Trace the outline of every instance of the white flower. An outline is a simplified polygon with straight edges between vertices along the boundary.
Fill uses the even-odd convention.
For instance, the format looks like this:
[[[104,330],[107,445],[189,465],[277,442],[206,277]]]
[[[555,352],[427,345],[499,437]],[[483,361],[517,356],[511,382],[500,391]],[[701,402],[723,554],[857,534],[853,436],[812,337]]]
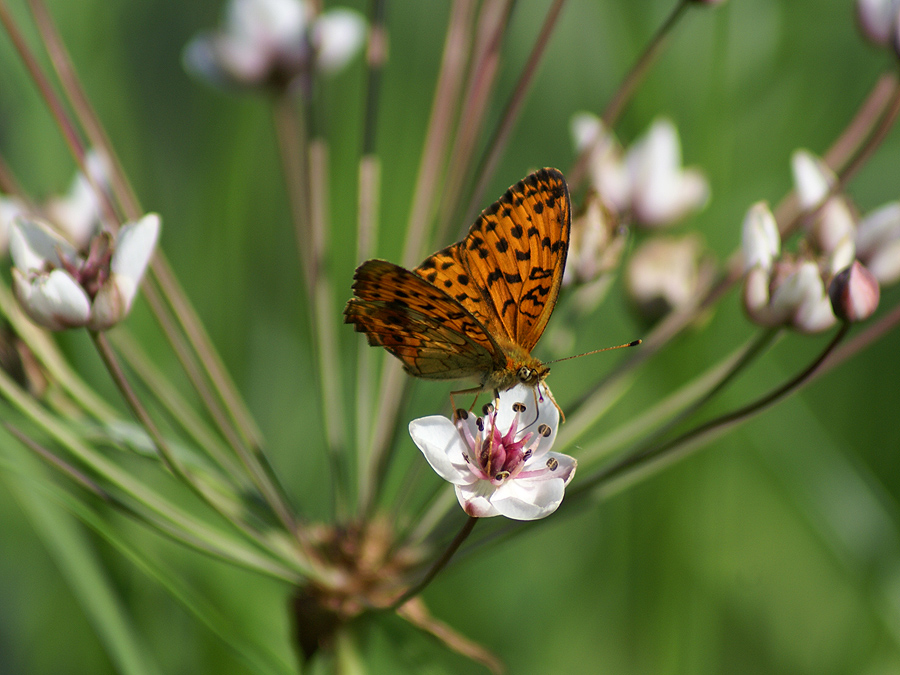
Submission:
[[[805,212],[819,211],[807,227],[811,240],[818,250],[826,255],[831,254],[843,247],[852,246],[855,240],[856,224],[846,199],[840,195],[831,195],[837,184],[837,178],[822,159],[803,149],[794,152],[791,159],[793,177],[800,207]],[[850,260],[854,257],[851,251]]]
[[[872,42],[879,45],[887,45],[892,38],[897,26],[898,16],[900,12],[900,0],[856,0],[856,15],[863,34]]]
[[[365,21],[361,15],[350,9],[333,9],[314,17],[310,3],[302,0],[232,0],[228,6],[222,30],[199,35],[186,46],[183,62],[189,71],[213,84],[248,87],[269,86],[290,86],[299,76],[310,73],[314,64],[323,72],[334,72],[344,66],[359,50],[365,38]]]
[[[55,227],[78,249],[85,249],[88,243],[101,226],[101,212],[96,189],[107,190],[110,172],[108,160],[96,151],[90,150],[85,155],[85,168],[91,180],[79,171],[75,176],[68,192],[64,197],[58,197],[50,200],[45,207],[47,216]]]
[[[765,202],[758,202],[749,209],[744,219],[742,229],[742,249],[744,260],[744,268],[746,272],[754,267],[759,266],[768,271],[779,254],[781,244],[779,231],[773,214]]]
[[[635,140],[623,157],[622,151],[615,139],[605,128],[599,118],[586,113],[579,113],[571,121],[571,131],[579,151],[591,147],[590,168],[592,185],[606,204],[620,215],[629,215],[637,223],[651,228],[666,226],[676,222],[705,205],[709,197],[709,183],[698,169],[682,168],[681,148],[677,130],[672,122],[665,118],[656,119],[643,136]]]
[[[695,169],[681,169],[681,150],[677,130],[672,122],[665,118],[655,120],[645,135],[633,143],[624,159],[630,176],[632,209],[636,221],[651,227],[664,226],[678,221],[692,211],[698,210],[705,205],[709,197],[709,186],[702,173]]]
[[[656,321],[671,311],[684,306],[696,298],[701,277],[701,262],[704,251],[702,239],[695,232],[681,237],[658,236],[647,239],[634,251],[627,265],[625,279],[628,295],[642,316],[651,321]]]
[[[92,238],[86,259],[45,223],[20,218],[10,227],[10,248],[14,266],[12,272],[15,295],[26,313],[37,323],[51,330],[85,326],[92,330],[105,330],[119,322],[128,314],[139,284],[154,249],[160,228],[159,216],[149,213],[139,221],[123,225],[115,239],[106,231]]]
[[[746,275],[743,292],[744,308],[755,323],[769,327],[790,326],[806,333],[817,333],[830,328],[836,321],[819,267],[813,260],[794,261],[788,258],[781,258],[769,272],[760,266],[753,267]]]
[[[856,252],[858,257],[881,284],[892,284],[900,280],[900,202],[891,202],[867,214],[860,220],[856,238]]]
[[[564,454],[550,452],[559,425],[559,412],[550,398],[525,385],[519,385],[500,394],[496,411],[490,411],[482,418],[461,410],[456,422],[437,415],[413,420],[409,426],[410,435],[437,474],[454,485],[458,500],[468,515],[479,517],[503,516],[518,520],[532,520],[546,517],[555,511],[563,499],[565,487],[574,475],[577,460]]]

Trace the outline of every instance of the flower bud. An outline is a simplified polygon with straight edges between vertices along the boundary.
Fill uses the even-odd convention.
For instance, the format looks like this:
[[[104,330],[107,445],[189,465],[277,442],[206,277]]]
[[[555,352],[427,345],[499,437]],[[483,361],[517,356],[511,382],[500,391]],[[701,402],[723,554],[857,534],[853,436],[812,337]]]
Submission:
[[[898,11],[900,7],[898,0],[856,0],[856,15],[860,29],[866,38],[876,45],[885,46],[893,38],[893,34],[896,29]]]
[[[314,67],[325,73],[332,73],[342,68],[359,50],[365,38],[365,22],[361,15],[349,9],[333,9],[314,16],[311,4],[305,0],[231,0],[226,11],[225,25],[219,30],[197,36],[186,47],[183,60],[188,71],[213,85],[238,88],[289,87],[311,73]]]
[[[837,184],[837,178],[823,160],[804,150],[797,150],[792,157],[792,168],[798,201],[802,210],[806,212],[817,212],[813,220],[806,225],[812,242],[817,250],[827,255],[831,253],[847,239],[855,239],[855,220],[846,199],[842,196],[830,195]]]
[[[115,238],[105,231],[91,239],[88,257],[84,257],[45,223],[18,218],[10,230],[10,247],[13,260],[13,288],[20,305],[34,322],[51,330],[60,330],[76,327],[87,327],[92,330],[106,330],[122,320],[128,314],[139,284],[154,250],[160,226],[157,214],[148,214],[139,221],[124,225]]]
[[[780,236],[774,216],[765,202],[758,202],[749,209],[744,219],[742,229],[742,248],[744,259],[744,268],[746,272],[756,266],[760,266],[765,270],[771,269],[773,262],[780,252]]]
[[[642,316],[651,321],[656,321],[674,309],[684,306],[696,297],[700,276],[700,263],[703,252],[702,240],[696,234],[690,234],[683,237],[656,237],[643,242],[631,256],[626,269],[626,287],[630,298]]]
[[[860,220],[856,236],[856,254],[866,267],[882,285],[892,284],[900,280],[900,202],[891,202],[871,212]]]
[[[834,313],[839,318],[844,321],[853,322],[865,320],[872,315],[877,308],[880,297],[880,288],[875,276],[858,261],[854,261],[851,265],[836,275],[829,286],[829,293]]]

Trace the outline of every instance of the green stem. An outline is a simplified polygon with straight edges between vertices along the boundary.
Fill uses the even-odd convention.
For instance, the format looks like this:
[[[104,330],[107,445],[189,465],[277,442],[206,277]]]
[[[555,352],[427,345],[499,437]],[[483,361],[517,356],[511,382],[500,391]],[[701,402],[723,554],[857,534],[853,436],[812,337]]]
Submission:
[[[479,519],[470,515],[464,525],[444,552],[435,562],[422,579],[404,593],[390,606],[389,610],[396,610],[412,598],[421,593],[447,564],[472,531]]]
[[[570,491],[570,497],[580,493],[592,490],[645,468],[650,465],[685,454],[689,450],[700,446],[701,442],[716,432],[722,431],[738,423],[746,421],[806,384],[848,333],[851,324],[844,323],[823,351],[813,362],[797,375],[772,391],[749,404],[697,426],[660,445],[645,447],[643,443],[637,450],[579,483],[575,489]]]

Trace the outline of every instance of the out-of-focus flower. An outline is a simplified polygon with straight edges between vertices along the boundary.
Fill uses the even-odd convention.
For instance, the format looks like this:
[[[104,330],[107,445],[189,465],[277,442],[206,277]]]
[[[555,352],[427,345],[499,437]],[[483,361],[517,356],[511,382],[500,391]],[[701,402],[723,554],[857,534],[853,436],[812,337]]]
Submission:
[[[101,228],[101,212],[96,190],[108,190],[109,164],[106,158],[92,149],[85,156],[85,167],[90,179],[80,172],[76,172],[67,195],[49,200],[45,207],[46,216],[60,233],[79,250],[83,250],[94,235]]]
[[[122,320],[129,312],[139,284],[155,247],[160,227],[159,216],[149,213],[139,221],[125,224],[115,237],[106,232],[96,235],[91,241],[86,258],[45,223],[20,218],[10,227],[10,248],[14,266],[12,271],[14,291],[19,302],[31,319],[50,330],[57,330],[85,326],[92,330],[106,330]]]
[[[880,297],[880,290],[878,282],[871,272],[857,260],[848,267],[836,275],[829,286],[829,294],[834,314],[842,320],[850,322],[862,321],[871,316],[877,308]]]
[[[311,74],[314,67],[325,73],[338,71],[359,51],[364,41],[366,29],[365,20],[358,12],[337,7],[314,17],[310,4],[302,0],[231,0],[228,6],[223,27],[219,31],[204,33],[194,38],[185,48],[184,63],[188,71],[216,86],[247,88],[270,87],[284,88],[292,85],[302,76]]]
[[[774,261],[780,253],[780,236],[775,219],[768,206],[765,202],[759,202],[750,207],[745,217],[742,229],[742,248],[745,272],[757,266],[761,266],[764,270],[770,270]]]
[[[577,463],[572,457],[550,451],[558,430],[559,412],[548,396],[539,395],[535,411],[535,389],[520,385],[500,394],[496,410],[489,410],[483,418],[458,410],[456,422],[437,415],[413,420],[409,426],[410,435],[434,470],[443,478],[454,485],[458,500],[468,515],[479,517],[503,516],[518,520],[532,520],[546,517],[555,511],[563,499],[565,487],[574,475]]]
[[[622,218],[650,228],[662,227],[675,223],[694,211],[701,209],[709,200],[709,185],[702,173],[696,169],[682,167],[681,149],[677,131],[673,123],[664,117],[655,120],[645,134],[636,140],[624,154],[616,141],[597,118],[582,112],[572,120],[572,132],[578,151],[592,147],[590,162],[591,183],[605,203]]]
[[[891,202],[871,212],[861,219],[857,228],[856,243],[856,254],[881,285],[892,284],[900,280],[900,202]]]
[[[594,192],[587,196],[585,209],[573,218],[567,260],[562,285],[591,283],[616,269],[623,250],[626,238],[624,228],[620,227],[614,216]]]
[[[856,0],[856,14],[859,25],[865,37],[875,44],[885,46],[894,38],[894,34],[897,28],[898,16],[900,12],[900,0]]]
[[[0,194],[0,255],[5,255],[8,249],[9,241],[9,229],[13,222],[17,217],[24,216],[26,212],[24,204],[17,198],[13,196],[8,196]]]
[[[819,252],[828,255],[833,253],[840,248],[855,245],[855,220],[843,195],[830,195],[838,181],[833,173],[821,159],[806,150],[798,150],[793,153],[791,161],[794,181],[800,207],[805,212],[818,212],[806,226],[811,242]],[[851,253],[850,260],[854,259]]]
[[[701,238],[695,232],[682,237],[654,237],[642,243],[632,255],[627,265],[625,278],[628,295],[642,316],[651,321],[656,321],[674,309],[684,306],[696,297],[701,277],[701,264],[704,248]]]
[[[754,322],[767,327],[790,326],[806,333],[820,332],[834,325],[836,319],[833,313],[819,264],[814,260],[783,255],[776,257],[781,244],[774,218],[766,204],[761,202],[750,207],[743,224],[743,250],[746,272],[743,290],[743,304],[748,315]]]
[[[665,117],[655,120],[645,135],[634,142],[626,154],[625,162],[631,184],[631,208],[635,221],[649,227],[661,227],[677,222],[693,211],[701,209],[709,200],[709,185],[700,170],[691,168],[683,169],[681,165],[681,149],[677,131],[673,123]]]

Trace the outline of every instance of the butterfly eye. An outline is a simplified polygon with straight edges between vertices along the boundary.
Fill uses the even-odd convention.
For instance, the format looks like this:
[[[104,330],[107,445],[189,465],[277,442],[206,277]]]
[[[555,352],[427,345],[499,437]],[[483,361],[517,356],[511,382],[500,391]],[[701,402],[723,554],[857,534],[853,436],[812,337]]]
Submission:
[[[518,377],[520,381],[524,384],[531,385],[537,380],[537,371],[531,368],[526,366],[521,366],[518,372]]]

